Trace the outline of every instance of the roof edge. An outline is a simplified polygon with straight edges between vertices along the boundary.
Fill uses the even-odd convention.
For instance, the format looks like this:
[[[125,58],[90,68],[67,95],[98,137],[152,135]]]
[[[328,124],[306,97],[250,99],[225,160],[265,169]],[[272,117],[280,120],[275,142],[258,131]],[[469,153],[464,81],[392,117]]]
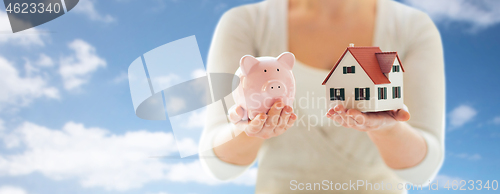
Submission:
[[[396,57],[398,61],[403,72],[405,72],[403,65],[401,62],[401,61],[398,54],[396,52]]]
[[[335,65],[334,65],[325,79],[322,84],[323,85],[327,84],[325,83],[327,82],[334,71],[345,55],[349,49],[351,47],[347,47],[344,52],[337,61]]]

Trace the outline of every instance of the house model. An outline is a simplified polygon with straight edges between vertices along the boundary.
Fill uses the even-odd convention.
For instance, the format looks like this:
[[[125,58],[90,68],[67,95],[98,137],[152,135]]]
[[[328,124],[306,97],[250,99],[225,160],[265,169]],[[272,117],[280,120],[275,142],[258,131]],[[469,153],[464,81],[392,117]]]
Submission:
[[[403,108],[403,75],[404,69],[398,56],[397,52],[382,52],[379,47],[355,47],[354,44],[350,44],[322,83],[326,88],[327,104],[327,108],[331,108],[338,104],[340,104],[349,109],[356,109],[365,112],[372,112],[388,110],[393,110]]]

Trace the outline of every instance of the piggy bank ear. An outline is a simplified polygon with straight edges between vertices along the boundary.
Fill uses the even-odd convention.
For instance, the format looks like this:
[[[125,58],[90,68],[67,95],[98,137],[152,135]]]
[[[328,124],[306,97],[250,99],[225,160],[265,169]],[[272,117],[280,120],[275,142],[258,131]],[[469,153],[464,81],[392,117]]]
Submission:
[[[291,70],[293,67],[295,62],[295,58],[294,54],[293,54],[289,52],[285,52],[278,56],[277,60],[281,63],[287,65],[287,67]]]
[[[240,63],[241,70],[244,75],[247,75],[248,71],[249,73],[251,69],[252,68],[257,64],[260,62],[254,57],[250,55],[246,55],[241,58]]]

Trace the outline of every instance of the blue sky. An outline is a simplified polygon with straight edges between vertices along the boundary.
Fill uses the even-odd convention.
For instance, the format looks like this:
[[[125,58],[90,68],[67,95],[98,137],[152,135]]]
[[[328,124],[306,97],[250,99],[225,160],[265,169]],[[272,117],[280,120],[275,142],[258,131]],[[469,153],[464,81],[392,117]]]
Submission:
[[[23,193],[209,193],[235,192],[252,193],[255,174],[255,168],[236,181],[224,183],[215,181],[203,173],[197,159],[179,159],[149,158],[149,156],[179,156],[168,121],[148,121],[135,117],[127,79],[127,70],[132,61],[141,55],[163,44],[192,35],[196,36],[202,57],[205,61],[215,25],[222,14],[231,7],[257,1],[245,0],[194,0],[190,1],[172,0],[111,0],[107,1],[81,0],[74,10],[48,23],[19,34],[11,34],[5,12],[0,12],[0,194],[16,192]],[[500,81],[500,66],[498,61],[500,48],[500,3],[484,0],[479,1],[465,0],[403,0],[403,2],[428,12],[437,24],[441,32],[445,49],[447,94],[446,158],[437,180],[498,180],[500,156],[497,150],[500,146],[500,117],[497,85]]]

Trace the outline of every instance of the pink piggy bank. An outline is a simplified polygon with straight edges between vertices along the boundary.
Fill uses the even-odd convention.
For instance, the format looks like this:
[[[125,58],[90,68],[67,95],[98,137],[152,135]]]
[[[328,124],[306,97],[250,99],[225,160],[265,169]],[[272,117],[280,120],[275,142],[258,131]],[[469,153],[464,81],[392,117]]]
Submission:
[[[268,111],[277,100],[281,99],[285,105],[292,106],[295,94],[295,80],[292,71],[295,61],[295,56],[289,52],[285,52],[276,58],[272,57],[262,57],[256,58],[252,56],[248,55],[243,56],[240,61],[240,66],[236,73],[236,74],[240,79],[240,84],[233,93],[233,97],[235,101],[236,105],[240,105],[247,112],[244,112],[243,120],[252,119],[260,113],[267,113]]]

